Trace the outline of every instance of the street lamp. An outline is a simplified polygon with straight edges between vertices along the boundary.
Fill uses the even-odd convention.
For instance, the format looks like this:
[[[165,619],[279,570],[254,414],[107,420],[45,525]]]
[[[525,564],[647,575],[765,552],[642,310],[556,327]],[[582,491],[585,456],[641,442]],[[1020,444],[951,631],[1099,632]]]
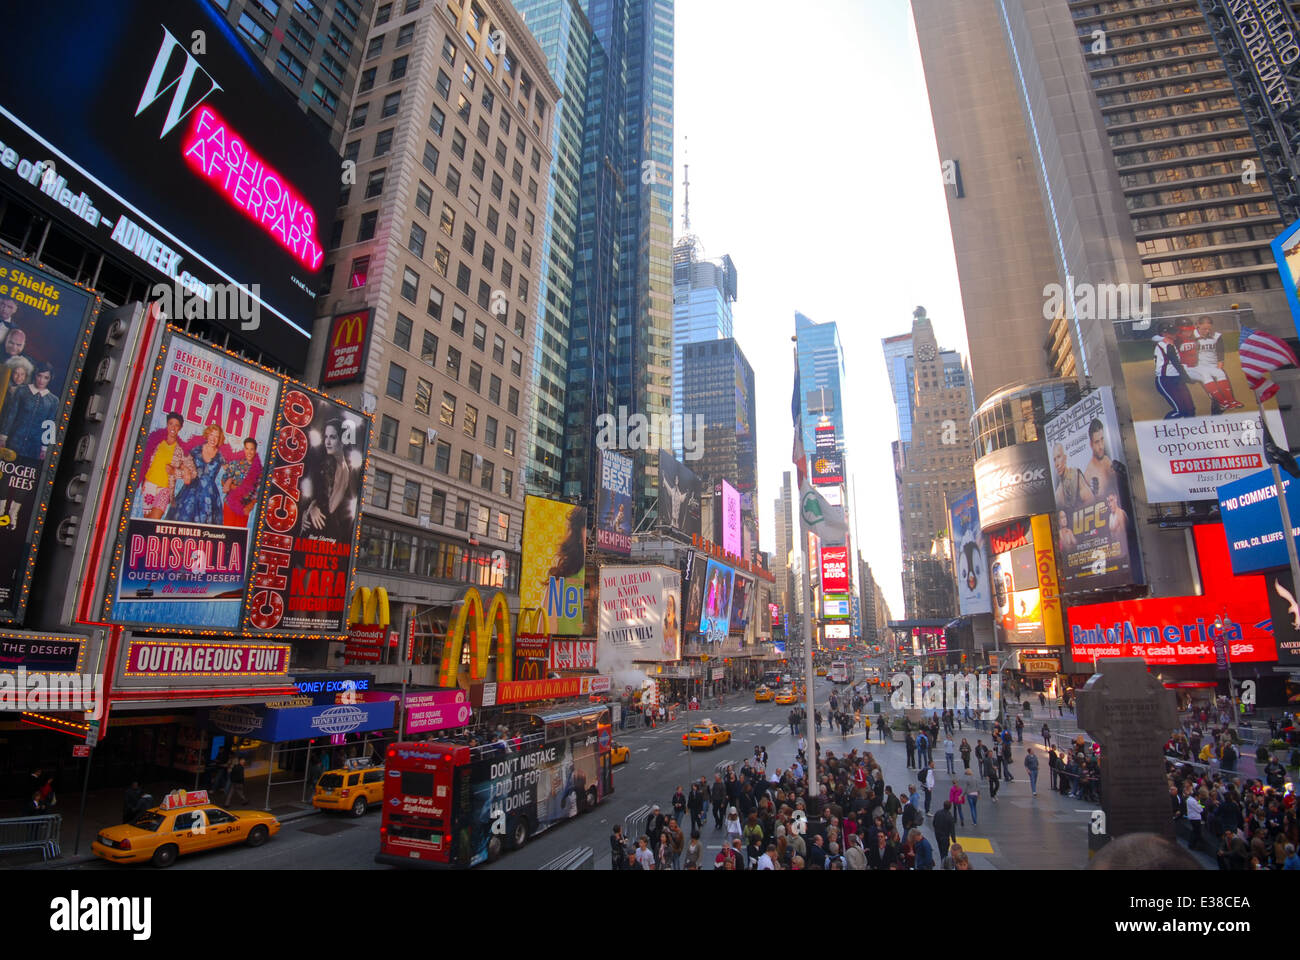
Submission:
[[[1238,746],[1241,742],[1238,719],[1239,711],[1235,684],[1233,679],[1229,645],[1224,638],[1224,630],[1233,626],[1231,619],[1223,615],[1218,615],[1215,621],[1216,634],[1215,643],[1216,654],[1221,653],[1226,667],[1231,705],[1231,726]]]

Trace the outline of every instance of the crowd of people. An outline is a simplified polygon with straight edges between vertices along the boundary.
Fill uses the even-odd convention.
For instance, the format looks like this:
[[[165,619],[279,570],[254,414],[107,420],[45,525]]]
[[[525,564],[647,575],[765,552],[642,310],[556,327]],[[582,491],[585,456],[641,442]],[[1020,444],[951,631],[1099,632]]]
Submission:
[[[1214,854],[1221,870],[1300,870],[1300,828],[1297,824],[1295,791],[1285,785],[1285,769],[1274,756],[1266,768],[1266,780],[1244,779],[1191,762],[1167,761],[1167,780],[1173,817],[1181,832],[1186,832],[1188,848]]]

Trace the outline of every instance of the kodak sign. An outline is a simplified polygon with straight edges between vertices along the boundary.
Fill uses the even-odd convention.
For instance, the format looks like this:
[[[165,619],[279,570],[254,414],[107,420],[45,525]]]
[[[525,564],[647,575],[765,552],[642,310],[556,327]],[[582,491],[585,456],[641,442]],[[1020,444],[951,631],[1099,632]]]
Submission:
[[[363,378],[371,316],[370,308],[338,315],[331,320],[321,380],[322,386],[328,386],[360,382]]]

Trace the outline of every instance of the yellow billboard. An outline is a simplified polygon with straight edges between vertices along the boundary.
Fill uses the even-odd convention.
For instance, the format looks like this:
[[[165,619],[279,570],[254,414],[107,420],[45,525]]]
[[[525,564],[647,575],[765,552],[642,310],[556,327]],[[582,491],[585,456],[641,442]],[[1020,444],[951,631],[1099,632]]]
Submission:
[[[587,525],[586,508],[529,495],[525,500],[520,591],[521,609],[533,608],[542,610],[546,618],[546,632],[554,636],[580,636],[583,631],[583,611]]]

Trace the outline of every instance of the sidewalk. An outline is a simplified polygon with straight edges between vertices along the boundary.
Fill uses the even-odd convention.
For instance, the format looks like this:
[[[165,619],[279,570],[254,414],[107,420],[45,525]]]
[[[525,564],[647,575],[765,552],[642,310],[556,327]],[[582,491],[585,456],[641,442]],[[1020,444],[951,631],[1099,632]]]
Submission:
[[[62,815],[61,834],[61,857],[43,862],[39,851],[16,853],[0,857],[0,869],[55,869],[96,859],[90,851],[91,844],[100,828],[121,824],[122,806],[125,790],[118,788],[91,790],[87,795],[79,848],[74,856],[73,847],[76,836],[81,802],[80,791],[63,793],[54,812]],[[230,809],[268,810],[283,823],[314,815],[320,812],[309,803],[302,802],[303,783],[273,784],[270,791],[270,802],[267,806],[266,777],[248,778],[245,786],[246,804],[232,798]],[[171,790],[176,789],[179,784],[173,781],[142,783],[144,791],[153,796],[156,805]],[[217,806],[225,806],[219,794],[210,798]]]

